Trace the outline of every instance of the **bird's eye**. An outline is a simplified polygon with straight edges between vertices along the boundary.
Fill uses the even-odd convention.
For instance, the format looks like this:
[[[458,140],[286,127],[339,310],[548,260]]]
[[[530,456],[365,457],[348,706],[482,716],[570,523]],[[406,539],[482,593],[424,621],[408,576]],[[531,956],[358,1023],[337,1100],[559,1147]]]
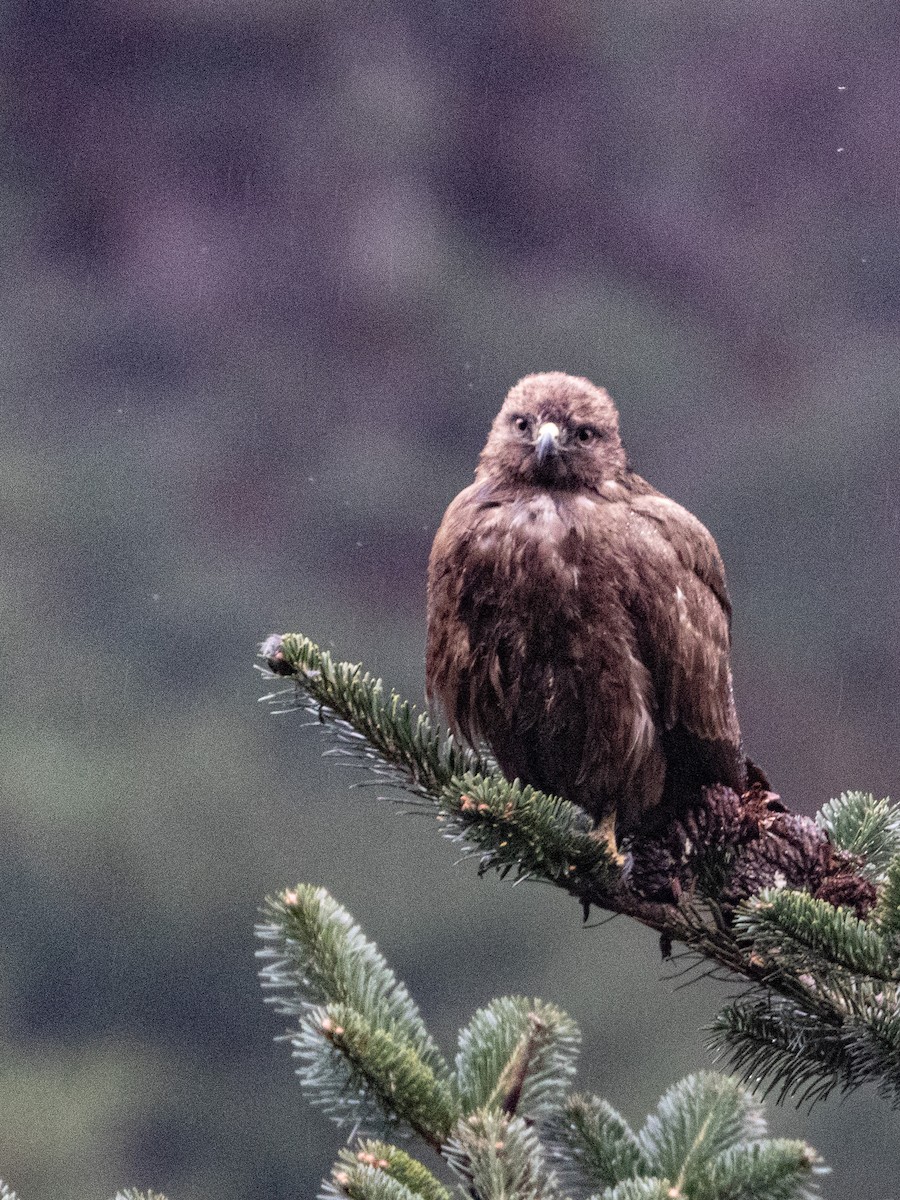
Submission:
[[[576,431],[575,435],[578,442],[582,444],[589,444],[598,436],[598,432],[590,426],[581,426]]]
[[[517,416],[513,418],[513,424],[517,431],[521,433],[526,433],[529,429],[529,422],[527,418],[523,416]]]

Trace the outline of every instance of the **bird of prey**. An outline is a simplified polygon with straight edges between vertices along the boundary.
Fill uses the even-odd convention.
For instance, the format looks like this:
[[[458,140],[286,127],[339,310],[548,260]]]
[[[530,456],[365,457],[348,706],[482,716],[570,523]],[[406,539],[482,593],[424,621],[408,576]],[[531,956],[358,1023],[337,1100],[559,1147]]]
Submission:
[[[472,483],[452,501],[437,532],[429,562],[426,673],[428,700],[442,709],[454,733],[474,745],[487,742],[505,776],[579,804],[595,821],[595,834],[622,863],[615,836],[658,827],[704,786],[719,782],[741,792],[745,771],[730,670],[730,608],[722,562],[713,537],[698,519],[631,470],[619,436],[617,409],[607,392],[583,378],[551,372],[526,376],[510,390],[494,422]]]

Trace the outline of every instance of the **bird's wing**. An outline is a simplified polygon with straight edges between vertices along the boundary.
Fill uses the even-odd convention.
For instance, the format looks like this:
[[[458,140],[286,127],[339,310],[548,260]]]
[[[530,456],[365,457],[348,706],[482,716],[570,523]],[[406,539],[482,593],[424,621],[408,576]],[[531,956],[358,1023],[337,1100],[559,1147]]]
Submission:
[[[675,502],[657,493],[632,498],[629,531],[635,575],[634,593],[630,598],[641,656],[654,681],[660,722],[664,734],[671,731],[711,743],[722,743],[739,752],[740,737],[733,699],[729,656],[731,611],[722,561],[712,535],[698,519]]]
[[[448,507],[435,538],[429,561],[428,578],[426,659],[426,692],[429,703],[440,708],[454,731],[474,743],[480,734],[474,714],[474,685],[472,677],[476,658],[484,657],[485,647],[473,643],[473,631],[460,617],[464,611],[477,609],[477,605],[465,601],[474,584],[471,558],[472,544],[478,536],[484,512],[495,506],[489,498],[483,485],[476,483],[462,491]],[[490,613],[484,613],[482,619],[489,619]]]

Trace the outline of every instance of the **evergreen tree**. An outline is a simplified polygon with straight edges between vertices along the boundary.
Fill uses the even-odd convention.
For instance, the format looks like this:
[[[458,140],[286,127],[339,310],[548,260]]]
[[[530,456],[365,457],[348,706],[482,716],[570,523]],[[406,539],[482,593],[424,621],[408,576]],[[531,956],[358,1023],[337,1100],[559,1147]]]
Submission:
[[[432,810],[443,831],[478,861],[479,870],[547,881],[573,894],[586,910],[592,905],[627,914],[659,931],[664,954],[678,940],[690,956],[747,983],[743,995],[719,1014],[711,1033],[712,1043],[746,1079],[776,1087],[779,1098],[820,1099],[836,1087],[846,1090],[874,1080],[892,1105],[900,1102],[900,816],[889,803],[855,791],[825,805],[815,823],[788,814],[760,784],[755,798],[740,798],[712,788],[685,826],[693,836],[635,846],[631,873],[621,878],[579,807],[504,779],[488,756],[464,748],[359,666],[336,661],[300,634],[266,642],[261,652],[274,673],[291,677],[289,685],[266,698],[282,709],[305,708],[337,738],[336,752],[356,756],[386,782],[402,789],[409,803]],[[661,891],[660,873],[670,876]]]
[[[715,1018],[711,1041],[755,1087],[809,1101],[874,1080],[892,1105],[900,1101],[900,816],[888,802],[854,791],[824,805],[814,824],[786,814],[761,780],[742,798],[709,789],[675,834],[632,846],[631,871],[622,876],[580,808],[503,778],[488,755],[465,748],[358,666],[336,661],[299,634],[266,642],[262,652],[272,673],[291,677],[290,685],[264,698],[285,709],[305,708],[338,739],[335,751],[357,757],[382,780],[402,789],[408,803],[432,810],[443,831],[487,870],[550,882],[575,896],[586,911],[593,905],[630,916],[659,931],[664,954],[679,940],[688,955],[747,983],[744,993]],[[815,1151],[802,1141],[767,1138],[762,1107],[739,1081],[709,1071],[691,1075],[668,1090],[637,1133],[603,1098],[571,1092],[580,1033],[571,1018],[551,1004],[521,997],[500,997],[472,1016],[451,1065],[435,1044],[407,990],[349,915],[323,889],[300,885],[266,901],[262,979],[272,1004],[295,1023],[288,1033],[302,1087],[350,1136],[323,1188],[322,1200],[450,1200],[451,1192],[430,1168],[392,1141],[415,1135],[472,1200],[800,1200],[818,1195],[816,1177],[825,1169]],[[166,1200],[161,1194],[128,1189],[115,1200]],[[18,1199],[0,1180],[0,1200]]]
[[[815,1151],[801,1141],[767,1138],[762,1109],[738,1082],[710,1071],[690,1076],[669,1090],[638,1133],[602,1098],[571,1092],[580,1033],[571,1018],[551,1004],[521,997],[500,997],[478,1012],[460,1034],[455,1061],[450,1065],[432,1041],[408,992],[349,915],[324,889],[300,885],[267,901],[259,934],[264,943],[262,979],[270,1002],[295,1023],[288,1034],[302,1086],[312,1102],[323,1107],[338,1124],[352,1129],[352,1143],[341,1151],[321,1195],[332,1200],[450,1200],[450,1192],[426,1165],[390,1141],[414,1134],[448,1166],[463,1195],[476,1200],[548,1200],[592,1196],[602,1200],[796,1200],[817,1195],[816,1176],[824,1170]]]

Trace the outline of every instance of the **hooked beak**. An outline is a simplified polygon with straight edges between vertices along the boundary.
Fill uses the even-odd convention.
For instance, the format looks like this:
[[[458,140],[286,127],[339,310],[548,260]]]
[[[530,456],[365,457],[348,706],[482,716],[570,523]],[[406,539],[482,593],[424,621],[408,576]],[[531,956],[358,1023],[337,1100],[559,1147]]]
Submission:
[[[545,422],[538,427],[535,443],[535,452],[538,464],[542,465],[547,458],[557,456],[560,450],[559,441],[561,432],[559,426],[552,422]]]

